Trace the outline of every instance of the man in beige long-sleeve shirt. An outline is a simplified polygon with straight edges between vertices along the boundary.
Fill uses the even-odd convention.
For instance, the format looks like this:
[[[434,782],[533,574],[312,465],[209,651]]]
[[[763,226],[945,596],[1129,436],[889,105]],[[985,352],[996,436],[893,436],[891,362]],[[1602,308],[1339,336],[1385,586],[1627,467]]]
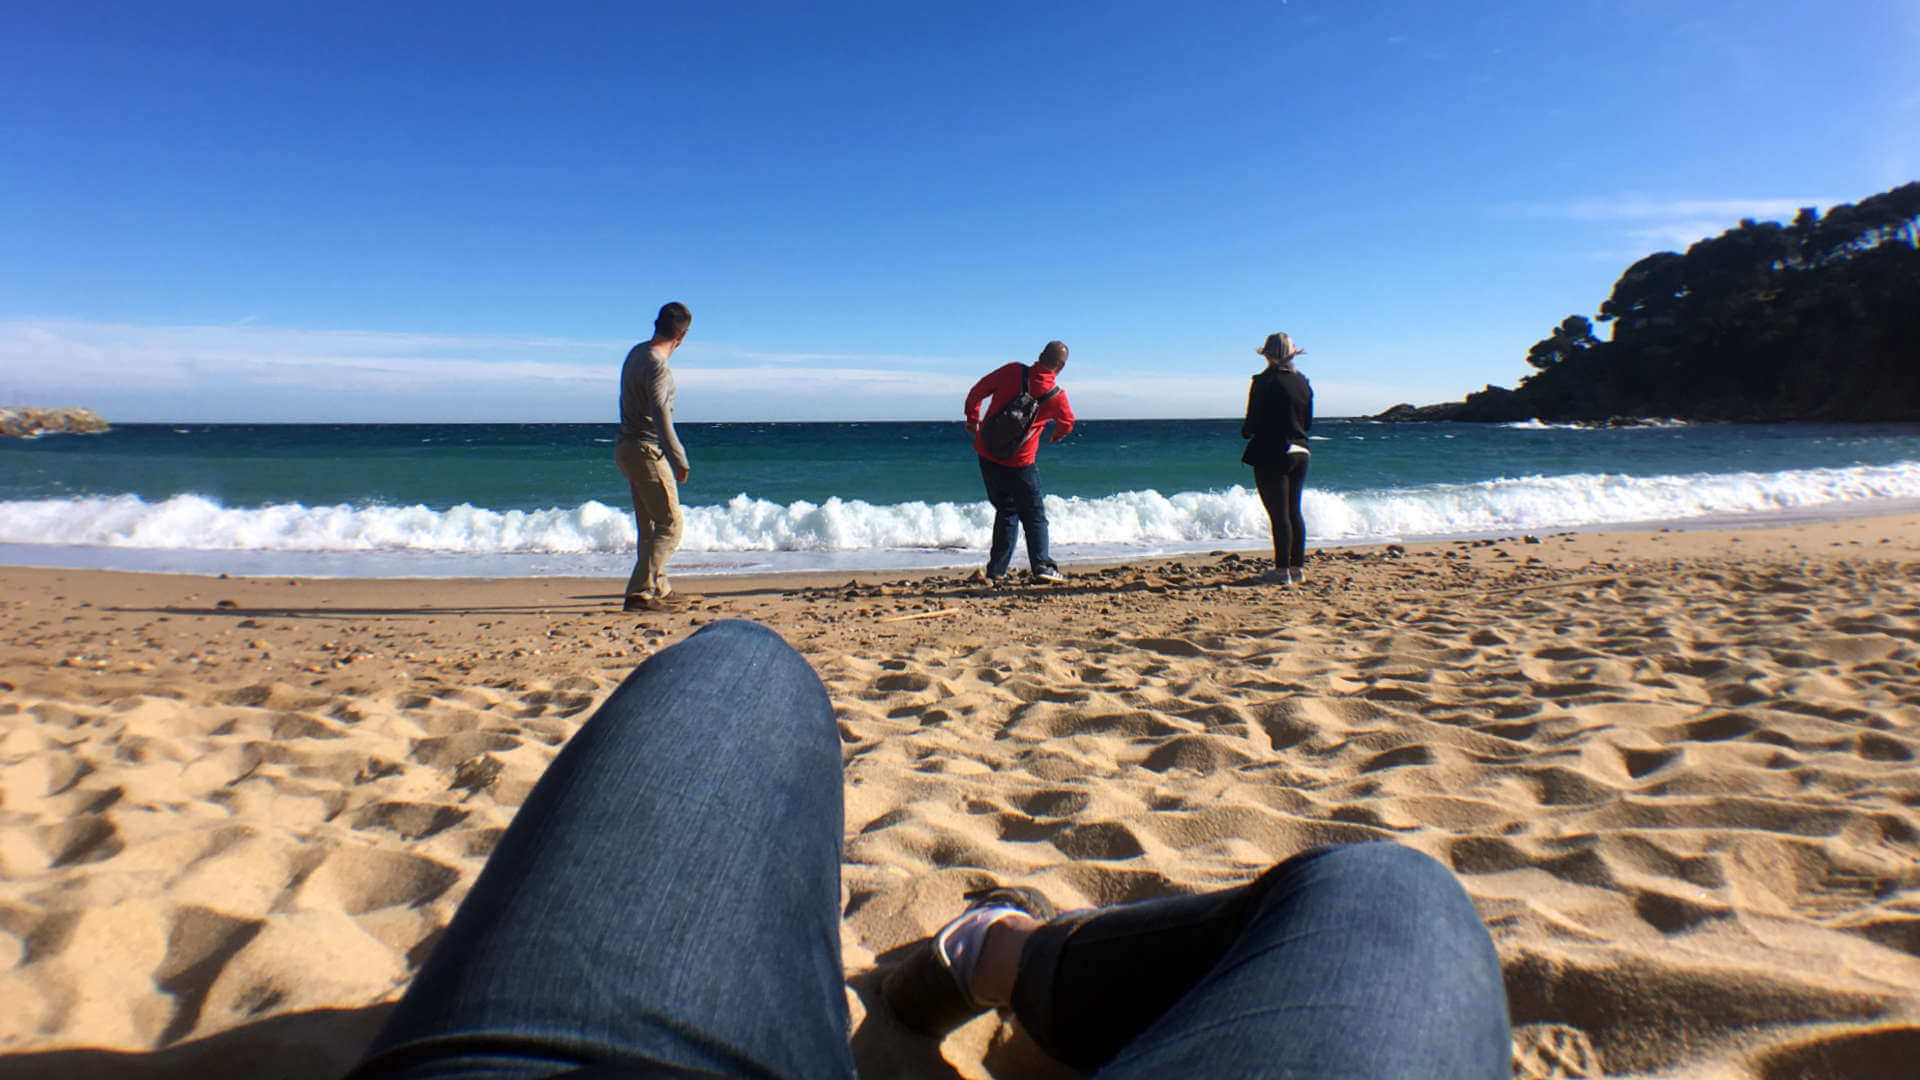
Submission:
[[[638,537],[636,566],[626,586],[624,610],[669,610],[677,605],[664,569],[681,538],[685,521],[677,497],[677,483],[687,481],[690,466],[671,422],[676,389],[668,359],[686,336],[692,319],[687,306],[673,301],[660,308],[652,339],[634,346],[625,359],[621,378],[619,435],[615,447],[615,461],[628,480],[636,515]]]

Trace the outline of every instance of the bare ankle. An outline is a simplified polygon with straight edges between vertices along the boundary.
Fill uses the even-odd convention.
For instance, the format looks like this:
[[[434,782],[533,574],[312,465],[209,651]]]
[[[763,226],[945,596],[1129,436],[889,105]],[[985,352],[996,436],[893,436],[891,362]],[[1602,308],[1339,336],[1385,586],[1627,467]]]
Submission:
[[[1025,914],[1012,914],[996,922],[986,931],[979,960],[973,971],[968,993],[980,1004],[993,1007],[1002,1007],[1011,1003],[1014,984],[1018,974],[1021,954],[1028,937],[1043,924]]]

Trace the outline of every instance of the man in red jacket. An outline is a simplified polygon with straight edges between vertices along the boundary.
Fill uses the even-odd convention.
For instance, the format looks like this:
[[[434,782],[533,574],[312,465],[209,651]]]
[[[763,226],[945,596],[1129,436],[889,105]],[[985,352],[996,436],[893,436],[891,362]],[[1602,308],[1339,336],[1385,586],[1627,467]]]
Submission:
[[[989,562],[984,573],[993,581],[1007,574],[1017,534],[1024,527],[1031,571],[1036,579],[1058,582],[1065,578],[1049,555],[1048,530],[1036,462],[1038,440],[1050,422],[1055,425],[1048,441],[1058,442],[1073,430],[1075,419],[1066,396],[1055,384],[1069,352],[1061,341],[1049,342],[1032,366],[1011,362],[976,382],[965,401],[966,426],[973,435],[988,498],[996,511]],[[1017,451],[1000,457],[989,451],[982,428],[982,402],[991,400],[983,415],[991,419],[1022,393],[1024,374],[1026,392],[1040,403]]]

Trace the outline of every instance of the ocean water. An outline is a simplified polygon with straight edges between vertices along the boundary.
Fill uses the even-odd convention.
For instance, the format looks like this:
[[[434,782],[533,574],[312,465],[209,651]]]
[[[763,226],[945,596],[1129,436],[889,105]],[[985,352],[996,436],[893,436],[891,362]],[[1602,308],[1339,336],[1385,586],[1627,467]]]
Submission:
[[[612,461],[612,425],[131,425],[93,436],[52,436],[0,444],[0,563],[248,574],[411,576],[623,574],[631,564],[635,532],[624,481]],[[1920,425],[1679,425],[1599,430],[1541,425],[1389,424],[1335,419],[1316,423],[1304,510],[1315,546],[1711,518],[1825,516],[1920,506]],[[693,471],[680,493],[689,518],[678,573],[961,565],[983,561],[991,520],[968,437],[959,423],[681,424]],[[1091,421],[1060,444],[1042,444],[1041,468],[1056,555],[1068,560],[1266,546],[1268,530],[1234,420]]]

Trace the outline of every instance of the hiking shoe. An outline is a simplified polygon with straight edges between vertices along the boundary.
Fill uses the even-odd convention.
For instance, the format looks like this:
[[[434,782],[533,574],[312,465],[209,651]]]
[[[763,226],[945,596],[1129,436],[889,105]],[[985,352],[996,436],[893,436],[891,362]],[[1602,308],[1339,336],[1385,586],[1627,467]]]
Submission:
[[[623,612],[643,612],[666,613],[681,611],[688,605],[688,599],[679,593],[671,593],[664,596],[655,596],[643,594],[631,594],[627,596],[623,605]]]

